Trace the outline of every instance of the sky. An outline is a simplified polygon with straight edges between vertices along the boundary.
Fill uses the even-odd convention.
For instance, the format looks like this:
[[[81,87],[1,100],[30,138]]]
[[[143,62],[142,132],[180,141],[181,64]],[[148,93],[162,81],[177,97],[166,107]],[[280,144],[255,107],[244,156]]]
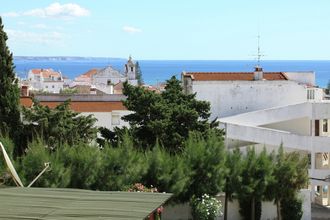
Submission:
[[[60,0],[56,1],[46,0],[0,0],[0,14],[7,33],[9,37],[8,45],[15,56],[68,56],[111,57],[126,58],[131,54],[135,59],[170,60],[252,60],[257,53],[258,44],[257,36],[260,35],[260,48],[264,60],[330,60],[330,0],[324,0],[230,0],[168,0],[164,1],[146,0],[132,1],[110,0]]]

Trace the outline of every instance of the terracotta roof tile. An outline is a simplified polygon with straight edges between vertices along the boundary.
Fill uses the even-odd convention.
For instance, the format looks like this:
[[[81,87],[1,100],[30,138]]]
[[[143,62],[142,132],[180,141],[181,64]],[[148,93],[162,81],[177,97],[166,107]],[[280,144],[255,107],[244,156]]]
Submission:
[[[248,81],[252,81],[254,77],[254,73],[252,72],[188,72],[183,74],[185,75],[183,76],[190,76],[193,80],[200,81],[233,81],[237,80]],[[267,80],[288,80],[284,72],[264,72],[264,79]]]

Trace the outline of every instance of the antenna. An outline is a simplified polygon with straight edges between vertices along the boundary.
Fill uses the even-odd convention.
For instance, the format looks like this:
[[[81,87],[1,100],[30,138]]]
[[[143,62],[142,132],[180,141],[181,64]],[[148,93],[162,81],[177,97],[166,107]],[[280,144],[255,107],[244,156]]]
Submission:
[[[257,66],[260,67],[260,63],[261,57],[264,57],[265,55],[261,53],[260,44],[260,34],[258,34],[257,39],[257,53],[258,54],[254,55],[257,59]]]

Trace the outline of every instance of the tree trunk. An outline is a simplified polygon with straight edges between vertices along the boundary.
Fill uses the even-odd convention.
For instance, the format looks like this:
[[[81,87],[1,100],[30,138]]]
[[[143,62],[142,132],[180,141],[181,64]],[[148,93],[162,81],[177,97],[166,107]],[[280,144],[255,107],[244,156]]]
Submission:
[[[255,220],[255,197],[252,197],[251,206],[251,220]]]
[[[277,208],[277,219],[280,220],[282,219],[281,214],[281,209],[280,200],[277,200],[276,204]]]
[[[228,201],[229,197],[228,199],[228,193],[225,193],[225,200],[224,215],[224,220],[227,220],[228,206]]]

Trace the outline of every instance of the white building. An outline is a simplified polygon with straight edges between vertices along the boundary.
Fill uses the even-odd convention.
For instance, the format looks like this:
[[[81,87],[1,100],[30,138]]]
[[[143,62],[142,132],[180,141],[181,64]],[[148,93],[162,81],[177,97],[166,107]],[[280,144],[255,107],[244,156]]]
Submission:
[[[85,73],[75,78],[74,82],[71,85],[71,87],[80,86],[89,86],[100,91],[106,94],[116,94],[119,90],[115,88],[122,87],[123,82],[129,81],[128,83],[135,86],[138,85],[138,81],[136,78],[136,65],[130,56],[127,62],[124,66],[124,74],[110,66],[108,66],[102,69],[92,69]]]
[[[47,94],[45,95],[35,95],[34,98],[39,101],[40,105],[45,105],[51,108],[53,108],[69,99],[70,99],[70,107],[73,111],[78,112],[85,116],[89,115],[93,115],[97,120],[94,126],[101,127],[105,127],[113,131],[115,127],[119,127],[128,126],[128,122],[123,121],[121,118],[125,115],[132,113],[126,109],[122,101],[126,99],[126,97],[122,95],[107,95],[109,94],[103,95],[75,94],[74,95],[52,94]],[[32,101],[30,97],[21,97],[21,104],[28,108],[32,106]]]
[[[31,90],[46,91],[44,92],[55,93],[59,93],[63,88],[64,84],[64,80],[61,73],[57,72],[52,69],[31,69],[28,73],[28,78],[27,82],[30,87]]]
[[[322,89],[315,87],[315,74],[311,72],[263,72],[262,68],[256,67],[255,72],[218,72],[214,73],[200,72],[196,73],[192,72],[182,74],[184,90],[188,93],[196,93],[196,99],[210,101],[211,107],[212,119],[217,118],[225,130],[226,144],[229,148],[238,146],[242,148],[252,146],[261,149],[265,146],[270,151],[277,148],[282,144],[287,151],[295,150],[310,156],[311,162],[309,173],[311,180],[312,200],[323,205],[330,205],[330,196],[326,177],[330,174],[330,163],[329,159],[330,145],[330,102],[324,99],[324,93]]]

